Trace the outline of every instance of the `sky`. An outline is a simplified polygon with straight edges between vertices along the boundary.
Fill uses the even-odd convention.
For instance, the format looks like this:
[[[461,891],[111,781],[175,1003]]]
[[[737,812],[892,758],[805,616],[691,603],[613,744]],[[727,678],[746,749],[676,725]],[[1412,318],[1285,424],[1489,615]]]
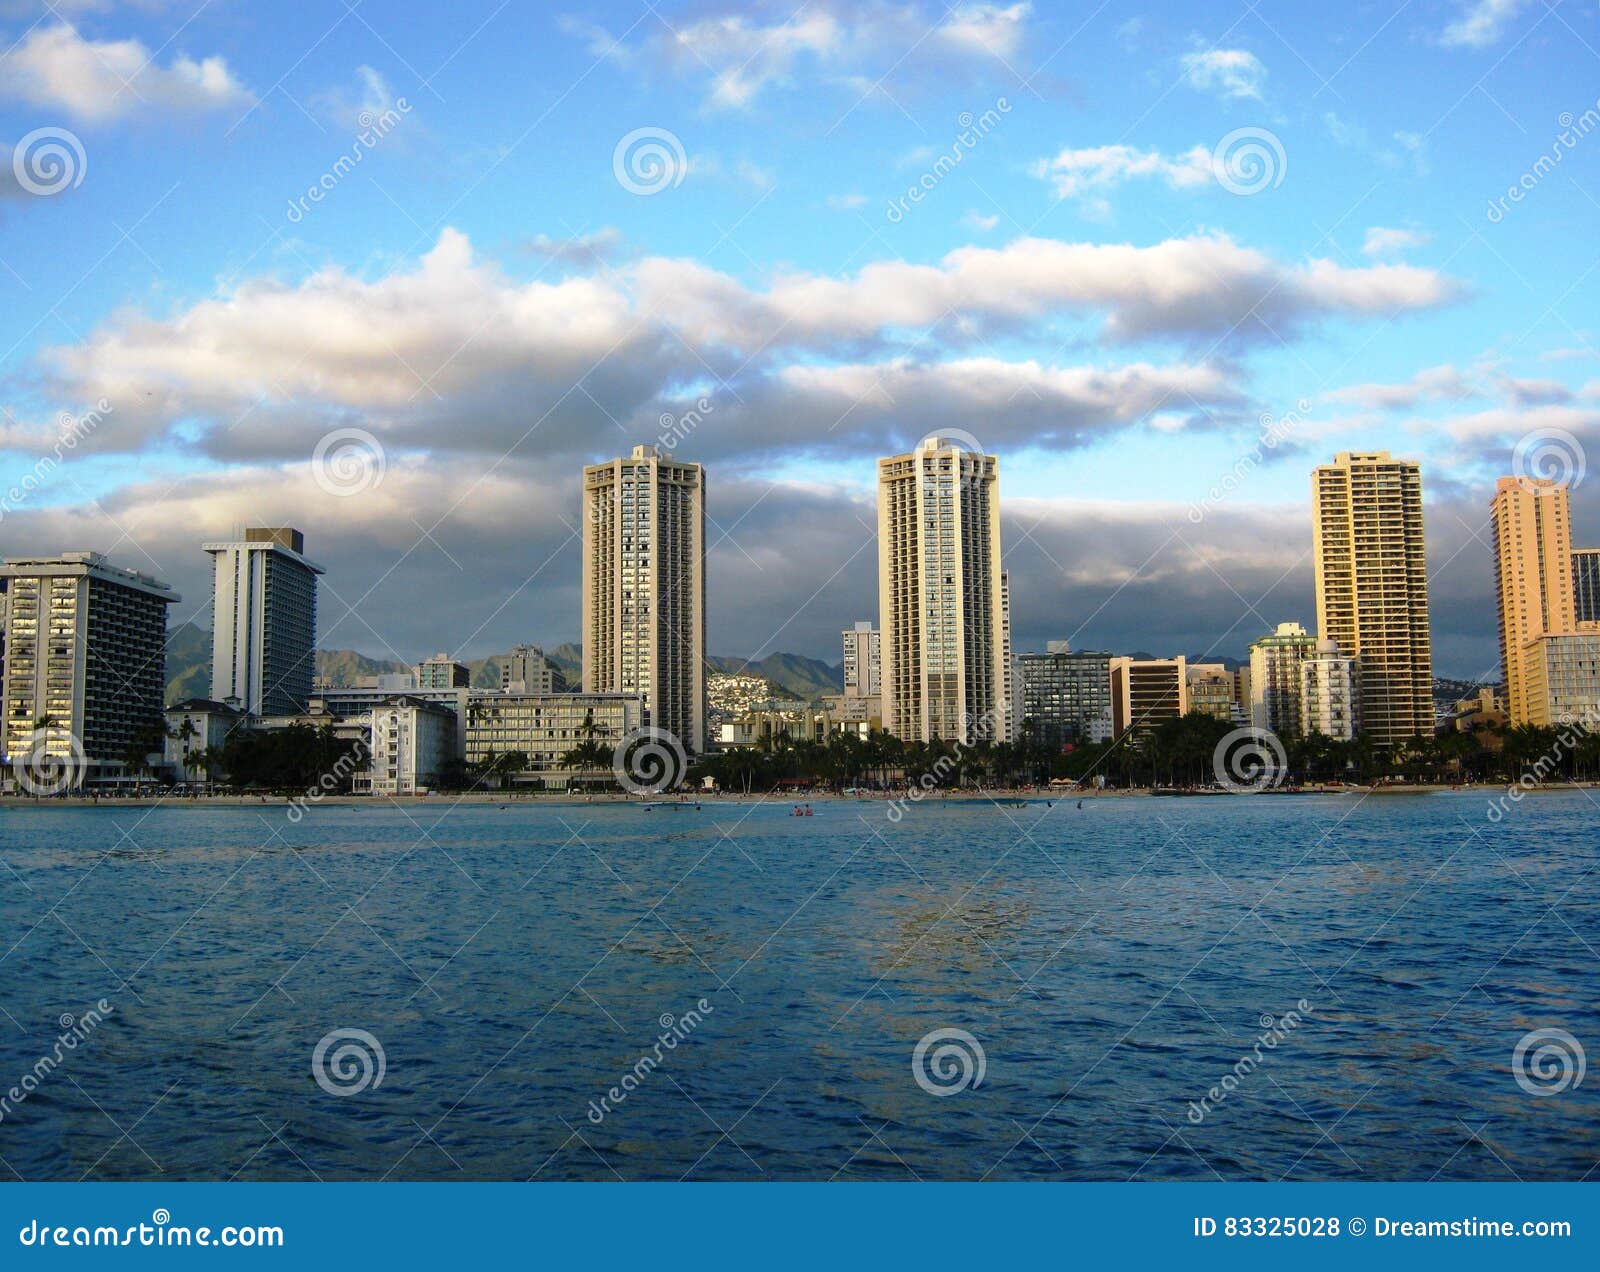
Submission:
[[[1314,622],[1308,473],[1340,450],[1389,449],[1423,464],[1436,673],[1492,680],[1497,669],[1486,505],[1497,476],[1529,472],[1571,480],[1579,544],[1600,544],[1600,480],[1586,478],[1586,452],[1600,436],[1600,14],[1578,0],[1418,0],[1393,4],[906,3],[246,4],[242,0],[0,1],[0,554],[95,550],[178,587],[172,619],[210,626],[208,541],[246,524],[297,525],[323,567],[319,643],[405,661],[577,639],[580,467],[661,442],[707,467],[709,653],[839,657],[839,630],[876,615],[875,460],[955,429],[998,457],[1016,644],[1236,657],[1280,621]]]

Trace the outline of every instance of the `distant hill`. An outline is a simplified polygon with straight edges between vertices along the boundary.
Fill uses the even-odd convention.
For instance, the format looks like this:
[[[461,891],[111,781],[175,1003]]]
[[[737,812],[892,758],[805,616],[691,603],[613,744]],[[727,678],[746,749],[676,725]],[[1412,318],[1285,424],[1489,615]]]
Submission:
[[[189,698],[208,696],[210,692],[212,649],[212,633],[186,621],[168,630],[166,646],[166,700],[169,704]]]
[[[814,658],[779,652],[757,660],[712,655],[707,658],[708,664],[723,672],[760,676],[779,688],[799,698],[808,700],[843,691],[843,669]]]
[[[720,671],[762,676],[785,694],[806,700],[842,691],[842,668],[800,655],[775,653],[757,661],[725,656],[708,656],[708,664]],[[211,632],[186,622],[169,630],[166,655],[167,703],[210,694],[212,643]],[[317,650],[316,674],[335,686],[350,686],[363,677],[411,671],[412,665],[395,660],[374,658],[352,650]],[[581,648],[569,641],[546,650],[546,659],[565,675],[570,686],[581,682]],[[467,662],[473,688],[497,688],[500,678],[500,655]]]

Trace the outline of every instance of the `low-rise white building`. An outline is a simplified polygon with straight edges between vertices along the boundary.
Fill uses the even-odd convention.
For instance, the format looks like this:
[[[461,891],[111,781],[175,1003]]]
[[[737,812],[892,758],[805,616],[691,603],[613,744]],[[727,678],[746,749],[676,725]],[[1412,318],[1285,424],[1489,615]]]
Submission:
[[[210,780],[209,768],[200,758],[204,752],[218,753],[237,729],[249,727],[252,719],[238,704],[193,697],[172,705],[165,710],[166,732],[164,747],[164,761],[183,782],[205,782]]]
[[[436,784],[455,752],[456,714],[447,707],[410,696],[400,696],[373,708],[367,718],[370,751],[367,773],[357,779],[357,789],[367,788],[375,795],[414,795]]]
[[[466,709],[466,760],[471,765],[488,765],[508,755],[521,754],[526,763],[508,776],[514,784],[564,790],[575,775],[611,771],[611,752],[643,723],[643,701],[638,695],[605,693],[523,694],[473,690]],[[579,771],[565,761],[568,754],[588,742],[606,749],[606,763]]]
[[[1298,665],[1300,684],[1299,714],[1301,727],[1305,735],[1319,734],[1338,741],[1350,741],[1359,730],[1359,685],[1354,658],[1342,653],[1334,640],[1322,640],[1315,652],[1303,658]]]

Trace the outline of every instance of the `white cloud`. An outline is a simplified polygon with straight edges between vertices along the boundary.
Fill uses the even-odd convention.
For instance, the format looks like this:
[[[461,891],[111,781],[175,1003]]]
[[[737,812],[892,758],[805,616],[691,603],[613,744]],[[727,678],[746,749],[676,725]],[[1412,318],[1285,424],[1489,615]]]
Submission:
[[[1477,395],[1479,391],[1466,375],[1453,365],[1445,364],[1420,371],[1408,381],[1396,383],[1369,383],[1352,385],[1322,393],[1321,398],[1326,401],[1351,403],[1377,410],[1407,410],[1424,402],[1447,400],[1463,400]]]
[[[1384,256],[1400,254],[1410,249],[1423,246],[1431,241],[1431,235],[1423,232],[1404,228],[1370,227],[1366,232],[1362,250],[1364,254],[1371,256]]]
[[[958,50],[985,53],[1000,57],[1010,57],[1018,51],[1023,38],[1026,20],[1031,11],[1029,3],[1018,3],[1007,6],[980,3],[955,5],[934,32],[935,40]]]
[[[541,233],[521,244],[529,254],[579,267],[593,269],[611,258],[621,245],[622,237],[619,231],[612,227],[601,227],[595,231],[563,238],[555,238]]]
[[[826,201],[827,206],[835,210],[856,210],[866,205],[869,201],[866,195],[858,193],[829,195]]]
[[[1155,151],[1141,151],[1129,146],[1119,144],[1079,149],[1064,149],[1053,158],[1036,162],[1031,169],[1032,175],[1051,182],[1059,198],[1072,198],[1091,190],[1109,188],[1133,178],[1157,178],[1174,188],[1191,188],[1211,183],[1213,179],[1212,151],[1198,144],[1183,154],[1168,158]]]
[[[997,214],[987,215],[981,214],[975,210],[968,210],[963,216],[960,223],[965,227],[979,233],[991,233],[998,227],[1001,217]]]
[[[165,68],[156,64],[154,55],[139,40],[87,41],[69,25],[37,27],[0,58],[0,92],[37,106],[63,109],[84,122],[101,123],[129,116],[147,108],[186,113],[236,107],[254,100],[219,56],[198,61],[179,53]]]
[[[1469,0],[1458,18],[1446,26],[1440,36],[1440,43],[1452,47],[1485,48],[1499,41],[1506,26],[1525,6],[1527,0]]]
[[[1261,98],[1262,84],[1267,72],[1263,64],[1247,50],[1213,48],[1208,50],[1185,55],[1181,60],[1187,82],[1198,90],[1217,93],[1225,99]]]
[[[232,463],[306,455],[329,429],[359,422],[399,455],[413,452],[577,456],[592,452],[597,438],[652,439],[661,413],[704,395],[717,404],[693,440],[698,453],[770,460],[775,453],[857,449],[915,440],[930,418],[1017,445],[1046,436],[1066,446],[1155,414],[1236,410],[1243,404],[1237,374],[1206,363],[1055,366],[996,358],[983,345],[992,336],[1049,328],[1054,343],[1074,321],[1114,342],[1162,338],[1233,348],[1283,338],[1319,318],[1384,316],[1448,302],[1456,284],[1433,271],[1396,266],[1351,270],[1328,260],[1289,265],[1220,237],[1180,239],[1145,247],[1021,239],[1000,248],[965,247],[928,266],[885,260],[845,277],[785,273],[760,288],[691,260],[649,257],[584,274],[583,255],[610,245],[606,231],[575,240],[534,240],[530,250],[575,266],[560,280],[518,281],[477,256],[463,234],[448,229],[412,269],[371,280],[327,268],[295,282],[260,277],[160,318],[124,310],[76,343],[45,350],[37,367],[38,398],[68,404],[106,399],[113,408],[84,453],[138,453],[159,438]],[[908,330],[917,334],[919,362],[900,359]],[[24,420],[53,413],[18,401],[12,414]]]
[[[1393,132],[1393,139],[1400,150],[1380,152],[1379,158],[1391,168],[1408,167],[1417,177],[1427,177],[1431,171],[1428,158],[1426,138],[1421,134],[1404,130]]]
[[[880,95],[885,77],[913,74],[928,62],[956,64],[991,58],[1009,59],[1020,51],[1031,9],[1027,3],[935,5],[923,8],[881,1],[850,5],[838,0],[818,0],[774,21],[736,9],[699,17],[664,34],[650,36],[622,56],[641,51],[686,77],[708,78],[706,105],[716,109],[745,109],[765,92],[803,82],[807,87],[830,81],[861,96]],[[570,19],[562,28],[584,39],[595,56],[616,57],[616,45],[607,32]]]

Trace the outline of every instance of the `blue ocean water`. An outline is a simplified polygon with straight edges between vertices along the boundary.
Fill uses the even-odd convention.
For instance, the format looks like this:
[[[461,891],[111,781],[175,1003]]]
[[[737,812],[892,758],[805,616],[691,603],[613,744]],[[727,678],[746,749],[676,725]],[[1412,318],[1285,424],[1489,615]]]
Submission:
[[[705,804],[697,811],[599,805],[322,806],[293,822],[282,807],[0,809],[0,1177],[55,1180],[248,1179],[1575,1179],[1600,1176],[1600,1072],[1576,1078],[1600,1044],[1600,808],[1588,792],[1533,795],[1492,821],[1486,794],[1105,798],[1016,806],[925,802],[893,822],[879,803],[818,804],[815,818],[792,818],[789,803]]]

